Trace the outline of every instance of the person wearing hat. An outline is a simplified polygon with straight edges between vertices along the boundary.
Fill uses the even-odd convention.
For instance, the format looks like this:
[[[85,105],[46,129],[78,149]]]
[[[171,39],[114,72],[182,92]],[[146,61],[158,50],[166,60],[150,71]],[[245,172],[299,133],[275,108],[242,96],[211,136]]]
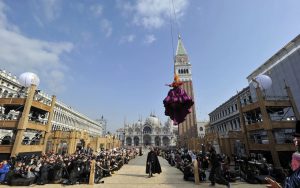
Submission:
[[[146,167],[146,174],[149,174],[149,178],[153,176],[153,174],[157,173],[160,174],[161,172],[161,168],[156,152],[155,152],[153,147],[150,147],[150,151],[147,156]]]
[[[289,176],[286,179],[283,187],[277,182],[269,178],[266,178],[266,181],[270,184],[266,186],[269,188],[299,188],[300,186],[300,153],[298,152],[294,152],[292,156],[291,167],[293,171],[293,173]]]
[[[295,137],[293,141],[296,148],[296,152],[292,155],[291,167],[293,171],[293,172],[290,176],[286,178],[284,185],[284,188],[296,188],[300,187],[300,122],[298,119],[296,122],[295,134],[294,132],[293,136]],[[271,188],[282,188],[282,186],[277,182],[269,178],[266,178],[266,181],[270,184],[266,186],[268,187]]]
[[[209,151],[209,155],[210,155],[209,159],[211,166],[210,174],[209,175],[209,179],[211,183],[210,186],[215,186],[215,183],[222,184],[220,185],[225,185],[229,188],[231,187],[231,185],[221,174],[221,163],[220,159],[217,154],[215,149],[214,146],[211,145]]]

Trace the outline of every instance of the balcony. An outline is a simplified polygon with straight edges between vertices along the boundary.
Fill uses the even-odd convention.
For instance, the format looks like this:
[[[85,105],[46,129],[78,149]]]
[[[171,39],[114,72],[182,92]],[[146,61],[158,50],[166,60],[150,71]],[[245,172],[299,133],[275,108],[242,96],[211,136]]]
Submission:
[[[291,106],[291,104],[289,100],[265,100],[264,103],[265,106],[280,107],[287,107]]]
[[[13,145],[0,145],[0,153],[11,153]]]
[[[17,128],[18,124],[18,120],[0,120],[0,128],[3,129],[13,129]]]
[[[45,145],[22,145],[18,148],[18,152],[20,153],[29,152],[39,152],[43,150],[44,146]]]
[[[272,128],[274,129],[278,129],[289,128],[294,129],[295,127],[295,122],[293,121],[272,121]]]
[[[259,103],[257,102],[252,102],[254,103],[250,103],[242,105],[242,112],[246,112],[259,108]]]
[[[245,126],[247,131],[261,130],[264,129],[263,124],[263,122],[258,122],[254,123],[248,124]]]
[[[295,151],[296,149],[293,143],[287,143],[283,144],[276,144],[275,146],[275,150],[278,151]]]
[[[264,143],[266,144],[261,144],[257,143],[249,142],[249,150],[259,150],[266,151],[270,150],[272,146],[268,143],[270,142]]]
[[[36,121],[29,121],[27,127],[29,129],[37,130],[42,131],[46,131],[48,130],[48,126],[44,124],[35,122]]]
[[[37,101],[32,101],[32,106],[45,111],[50,112],[51,108],[51,106],[45,104]]]
[[[26,99],[24,98],[0,98],[0,104],[5,105],[24,105],[26,101]]]

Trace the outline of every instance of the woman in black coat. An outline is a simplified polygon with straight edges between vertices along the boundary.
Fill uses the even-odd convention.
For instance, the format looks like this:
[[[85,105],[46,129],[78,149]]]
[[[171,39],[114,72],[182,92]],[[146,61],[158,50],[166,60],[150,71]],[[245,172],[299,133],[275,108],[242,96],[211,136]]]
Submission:
[[[161,172],[161,167],[156,153],[152,147],[151,146],[150,151],[147,156],[146,169],[146,173],[149,174],[149,178],[153,176],[152,174],[158,173],[159,175]]]

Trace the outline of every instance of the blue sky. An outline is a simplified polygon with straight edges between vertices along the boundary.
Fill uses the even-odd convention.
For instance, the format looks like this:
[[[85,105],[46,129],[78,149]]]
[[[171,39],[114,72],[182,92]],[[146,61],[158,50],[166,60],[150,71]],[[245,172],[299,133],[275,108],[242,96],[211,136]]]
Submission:
[[[58,99],[94,119],[104,116],[108,121],[108,130],[114,130],[119,127],[123,127],[124,118],[129,123],[137,121],[139,117],[146,118],[153,111],[163,122],[167,119],[164,115],[164,110],[162,102],[169,88],[164,85],[173,81],[173,57],[172,36],[176,49],[177,41],[177,33],[180,32],[191,62],[197,114],[197,120],[208,119],[208,114],[221,104],[247,85],[246,77],[291,40],[299,34],[300,0],[253,0],[249,1],[233,0],[173,0],[177,19],[178,26],[173,22],[173,37],[170,31],[170,9],[173,8],[172,0],[100,0],[96,1],[88,0],[83,1],[75,0],[10,0],[0,1],[0,66],[16,75],[29,71],[34,72],[39,75],[41,82],[39,87],[48,93],[57,95]]]

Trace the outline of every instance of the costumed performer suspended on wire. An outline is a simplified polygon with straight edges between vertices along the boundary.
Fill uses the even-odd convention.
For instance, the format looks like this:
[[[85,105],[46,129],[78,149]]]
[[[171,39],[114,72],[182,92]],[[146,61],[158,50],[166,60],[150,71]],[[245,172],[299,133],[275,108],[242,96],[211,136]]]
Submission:
[[[173,84],[169,84],[167,85],[173,88],[169,91],[167,96],[163,101],[165,109],[165,115],[170,117],[173,121],[175,126],[185,121],[186,116],[191,112],[191,108],[194,103],[194,102],[191,97],[187,95],[186,91],[179,86],[185,84],[179,80],[179,76],[175,73]]]

